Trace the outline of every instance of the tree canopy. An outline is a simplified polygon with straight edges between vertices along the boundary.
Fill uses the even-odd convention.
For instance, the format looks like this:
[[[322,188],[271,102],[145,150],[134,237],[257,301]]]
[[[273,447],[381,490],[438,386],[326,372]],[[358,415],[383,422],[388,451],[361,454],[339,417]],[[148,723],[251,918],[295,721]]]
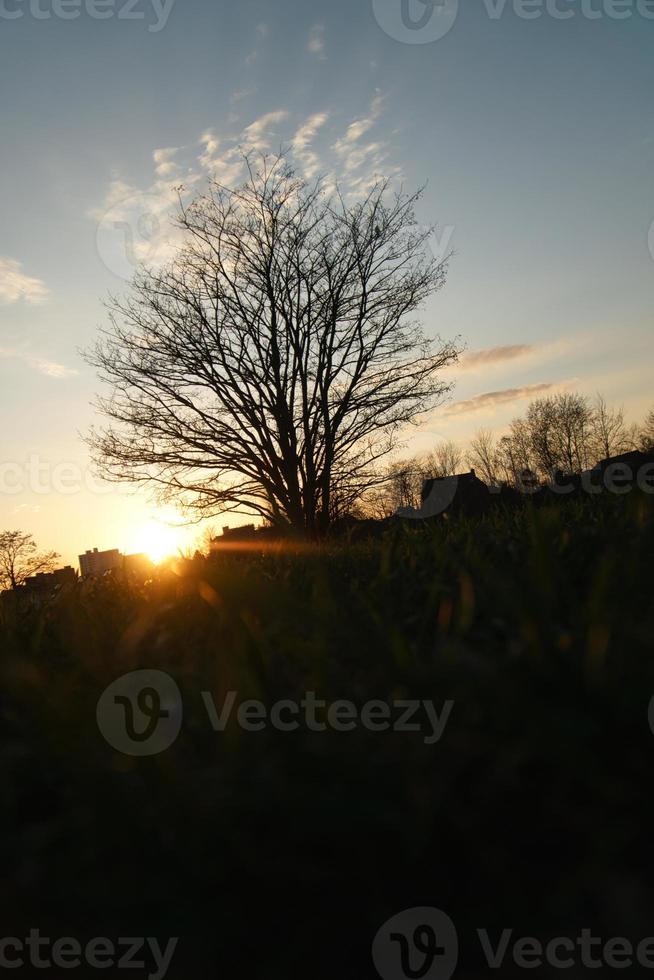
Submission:
[[[283,156],[246,161],[247,179],[235,190],[215,182],[189,206],[180,205],[178,223],[184,238],[175,257],[162,267],[140,270],[126,299],[111,300],[111,324],[89,358],[112,391],[99,404],[110,425],[89,436],[97,464],[108,478],[146,483],[201,517],[237,510],[310,533],[320,533],[380,478],[380,464],[407,428],[451,389],[439,371],[457,360],[457,343],[427,338],[414,315],[423,302],[444,284],[448,259],[436,259],[427,248],[432,229],[417,224],[414,208],[420,193],[393,192],[388,181],[380,179],[362,200],[351,202],[338,190],[328,193],[323,182],[306,183]]]

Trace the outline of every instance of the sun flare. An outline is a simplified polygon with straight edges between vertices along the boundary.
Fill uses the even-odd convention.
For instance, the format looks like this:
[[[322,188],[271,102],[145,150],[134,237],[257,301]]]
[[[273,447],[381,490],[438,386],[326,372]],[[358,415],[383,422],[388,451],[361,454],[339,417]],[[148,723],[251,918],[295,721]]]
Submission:
[[[143,553],[154,563],[158,564],[177,552],[179,545],[176,528],[168,526],[153,520],[141,528],[135,539],[134,552]]]

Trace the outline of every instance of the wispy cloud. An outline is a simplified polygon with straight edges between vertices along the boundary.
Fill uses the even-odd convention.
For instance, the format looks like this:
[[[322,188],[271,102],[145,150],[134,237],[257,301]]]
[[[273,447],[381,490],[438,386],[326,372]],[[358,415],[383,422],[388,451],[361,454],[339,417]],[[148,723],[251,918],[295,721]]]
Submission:
[[[298,168],[309,181],[321,170],[326,176],[325,191],[334,190],[337,180],[348,197],[364,195],[381,173],[394,177],[400,170],[385,163],[385,144],[379,140],[367,141],[361,139],[380,118],[383,110],[383,97],[377,90],[366,112],[349,123],[340,137],[332,124],[334,114],[328,107],[302,119],[293,118],[287,108],[280,107],[264,114],[243,126],[234,115],[228,125],[239,127],[238,131],[206,129],[196,143],[182,147],[163,147],[153,151],[153,177],[148,187],[135,187],[116,173],[110,182],[103,202],[88,213],[96,222],[96,245],[98,254],[109,270],[129,281],[140,264],[157,266],[171,258],[180,243],[181,233],[171,219],[178,209],[179,195],[188,200],[210,177],[227,186],[236,186],[245,177],[243,153],[271,153],[286,143]],[[250,89],[234,92],[235,99],[245,98]]]
[[[332,148],[346,174],[354,172],[366,163],[371,174],[378,173],[385,159],[387,146],[386,142],[375,140],[367,142],[362,142],[362,138],[368,134],[382,116],[384,98],[378,91],[372,100],[368,113],[352,121],[348,126],[343,136],[336,140]]]
[[[245,86],[235,90],[230,97],[230,101],[232,105],[236,104],[255,94],[257,90],[255,86]]]
[[[535,398],[561,386],[560,383],[549,382],[529,385],[515,388],[483,393],[470,399],[452,404],[445,409],[445,414],[449,416],[467,414],[493,408],[526,398]]]
[[[39,279],[29,276],[22,271],[21,263],[13,259],[0,256],[0,302],[13,303],[23,300],[28,303],[35,305],[42,303],[47,299],[49,292],[44,283]]]
[[[302,163],[305,175],[308,180],[314,177],[320,168],[320,160],[318,155],[312,147],[313,142],[319,131],[327,122],[329,118],[329,112],[320,112],[311,116],[298,128],[292,142],[292,148],[298,160]]]
[[[379,118],[381,114],[383,105],[383,96],[376,94],[371,103],[369,112],[365,116],[357,118],[350,123],[344,135],[334,145],[334,149],[338,154],[343,155],[350,151],[353,146],[372,128]]]
[[[25,357],[24,360],[32,367],[40,373],[46,376],[57,379],[62,379],[72,377],[79,373],[76,369],[70,368],[57,362],[52,361],[36,357]]]
[[[162,178],[170,177],[179,172],[179,166],[173,159],[180,150],[176,147],[156,149],[153,153],[153,158],[155,165],[155,171],[157,175]]]
[[[0,347],[0,358],[18,360],[26,364],[39,373],[48,377],[59,379],[63,379],[77,375],[79,372],[75,369],[67,367],[60,363],[35,355],[31,353],[10,348],[6,348]]]
[[[311,53],[315,55],[321,60],[327,60],[324,53],[325,43],[324,37],[325,31],[324,25],[316,24],[311,29],[307,46],[307,50]]]
[[[587,344],[587,340],[581,335],[569,335],[540,344],[514,344],[475,349],[465,352],[451,369],[456,374],[463,372],[486,372],[507,366],[515,362],[528,361],[531,366],[565,358],[568,362],[572,356],[578,356]]]
[[[269,32],[269,25],[265,22],[258,22],[255,28],[256,35],[258,40],[261,41],[266,38]],[[245,58],[245,65],[249,67],[253,65],[257,60],[259,56],[259,49],[256,47],[250,51]]]
[[[522,344],[516,345],[499,346],[468,351],[461,356],[458,366],[461,369],[466,369],[487,366],[514,360],[533,354],[538,350],[537,345]]]
[[[242,145],[247,150],[252,150],[263,152],[270,149],[271,139],[274,135],[274,127],[287,119],[290,113],[286,110],[277,110],[265,114],[246,127],[243,131],[241,138]]]

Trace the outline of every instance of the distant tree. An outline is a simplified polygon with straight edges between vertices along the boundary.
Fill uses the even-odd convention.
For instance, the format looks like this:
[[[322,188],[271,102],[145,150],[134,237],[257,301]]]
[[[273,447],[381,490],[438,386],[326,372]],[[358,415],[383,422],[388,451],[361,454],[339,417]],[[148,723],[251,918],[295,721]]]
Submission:
[[[479,478],[489,486],[497,485],[500,481],[499,473],[501,464],[498,455],[498,449],[493,433],[489,430],[479,429],[470,442],[466,458],[469,466],[474,469]]]
[[[555,472],[578,473],[591,468],[599,461],[646,444],[649,436],[654,446],[654,412],[650,413],[649,422],[643,427],[625,425],[623,410],[609,407],[600,393],[593,402],[579,393],[566,393],[532,401],[523,417],[512,420],[509,432],[495,443],[491,433],[483,430],[474,437],[469,446],[467,458],[487,482],[500,479],[514,486],[526,486],[551,479]]]
[[[424,461],[419,455],[413,458],[395,462],[387,467],[384,480],[367,492],[362,499],[359,516],[377,519],[384,519],[393,515],[401,508],[419,508],[421,500],[421,491],[426,472]]]
[[[639,447],[642,451],[647,452],[654,450],[654,408],[648,414],[639,432]]]
[[[462,450],[452,441],[445,441],[437,446],[425,459],[424,464],[427,477],[441,478],[455,475],[460,472],[464,457]]]
[[[497,451],[497,462],[504,481],[510,485],[518,487],[532,484],[536,476],[538,468],[532,446],[531,433],[526,421],[521,419],[514,419],[510,426],[510,433],[499,440]]]
[[[590,445],[595,462],[614,456],[627,451],[632,448],[633,439],[630,435],[624,421],[624,414],[622,409],[617,410],[608,407],[606,402],[602,395],[598,394],[593,405],[591,420]]]
[[[532,450],[539,474],[546,479],[558,469],[568,473],[580,472],[592,465],[591,437],[593,414],[587,397],[574,393],[568,393],[537,400],[530,405],[527,411],[526,420]]]
[[[99,405],[111,425],[89,436],[95,459],[105,477],[146,484],[203,517],[235,510],[317,534],[383,478],[379,464],[392,451],[402,430],[439,402],[451,386],[438,373],[457,359],[457,344],[427,339],[413,316],[421,304],[444,284],[448,259],[435,260],[426,246],[431,230],[417,224],[413,210],[419,195],[392,194],[387,180],[376,183],[363,200],[349,205],[338,191],[329,197],[322,183],[306,184],[282,157],[245,160],[248,176],[244,184],[233,190],[216,183],[178,216],[185,240],[174,259],[162,269],[138,272],[129,299],[111,302],[111,327],[89,358],[112,391]]]
[[[39,553],[32,536],[18,531],[5,531],[0,533],[0,589],[14,589],[24,584],[27,579],[38,573],[52,571],[59,556],[56,552]]]

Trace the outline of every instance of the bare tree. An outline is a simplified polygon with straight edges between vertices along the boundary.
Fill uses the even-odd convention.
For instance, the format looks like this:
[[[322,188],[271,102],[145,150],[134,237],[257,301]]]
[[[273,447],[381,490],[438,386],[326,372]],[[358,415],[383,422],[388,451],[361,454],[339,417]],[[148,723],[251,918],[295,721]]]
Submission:
[[[500,477],[514,486],[549,480],[556,471],[579,473],[592,467],[599,461],[647,444],[647,422],[644,428],[625,425],[623,410],[610,408],[599,393],[592,405],[586,397],[577,393],[570,393],[537,400],[529,404],[525,417],[512,420],[509,433],[495,444],[491,432],[482,431],[471,441],[468,458],[486,479]],[[651,445],[654,445],[654,411],[649,418]]]
[[[382,519],[392,516],[401,508],[420,507],[422,485],[425,478],[425,466],[421,457],[417,456],[413,458],[394,462],[386,468],[384,480],[363,495],[361,507],[361,516],[377,519]]]
[[[500,462],[498,458],[498,448],[493,434],[490,430],[480,429],[470,441],[467,457],[468,463],[488,486],[498,485],[499,481]]]
[[[628,451],[631,447],[632,440],[625,425],[623,410],[610,408],[601,394],[598,393],[593,406],[591,421],[591,431],[590,438],[594,462]]]
[[[138,272],[127,300],[111,300],[111,326],[89,358],[112,391],[99,405],[111,425],[89,437],[97,464],[108,478],[146,483],[201,517],[231,511],[255,514],[273,523],[321,534],[337,511],[346,511],[380,476],[380,462],[393,448],[401,431],[439,401],[451,386],[438,373],[457,359],[457,343],[427,339],[412,314],[444,281],[448,262],[433,259],[425,243],[431,231],[415,223],[414,207],[419,195],[392,194],[387,181],[378,182],[362,201],[348,205],[340,193],[328,197],[321,182],[306,184],[282,157],[262,158],[258,168],[246,157],[247,180],[235,191],[216,183],[189,207],[180,206],[179,224],[186,238],[175,259],[162,269]]]
[[[523,486],[532,484],[537,473],[538,467],[533,449],[530,428],[525,420],[515,418],[510,427],[510,433],[499,440],[497,454],[499,468],[503,476],[504,481],[513,486]]]
[[[640,430],[639,437],[639,448],[644,452],[649,452],[654,450],[654,408],[648,414]]]
[[[529,405],[525,419],[530,446],[538,473],[544,478],[549,478],[557,469],[570,473],[579,472],[591,465],[590,439],[592,423],[592,411],[587,399],[582,395],[571,393],[536,400]]]
[[[5,531],[0,533],[0,589],[15,589],[23,585],[28,578],[39,573],[52,571],[59,556],[56,552],[39,553],[32,536],[18,531]]]
[[[464,454],[454,441],[445,441],[437,446],[426,458],[424,462],[424,468],[428,477],[442,478],[455,475],[460,472],[464,458]]]

